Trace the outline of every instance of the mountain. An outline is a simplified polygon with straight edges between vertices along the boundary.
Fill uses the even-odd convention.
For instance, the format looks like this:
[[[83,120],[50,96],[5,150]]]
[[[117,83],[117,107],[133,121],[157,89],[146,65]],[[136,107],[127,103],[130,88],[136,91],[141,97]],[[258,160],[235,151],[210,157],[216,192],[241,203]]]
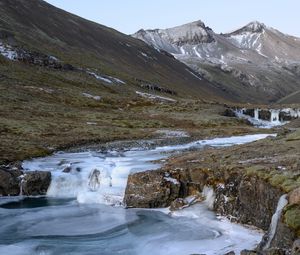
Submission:
[[[51,61],[55,59],[73,66],[77,69],[91,70],[93,72],[108,76],[116,74],[120,78],[128,81],[127,85],[135,90],[145,83],[153,83],[161,87],[171,90],[184,97],[195,96],[209,98],[218,98],[218,94],[224,94],[204,79],[200,80],[185,66],[174,59],[169,57],[154,50],[138,40],[101,25],[88,21],[59,9],[39,0],[1,0],[0,4],[1,8],[0,12],[3,18],[0,22],[0,51],[2,55],[14,57],[14,52],[18,52],[19,60],[32,63],[30,59],[39,57],[35,62],[44,61],[49,56],[53,57]]]
[[[239,98],[243,101],[255,103],[266,103],[275,102],[288,95],[300,89],[299,71],[300,61],[300,39],[287,35],[256,21],[252,22],[237,30],[226,34],[218,34],[208,27],[201,20],[169,29],[141,30],[131,36],[142,40],[158,50],[166,51],[170,53],[175,57],[209,80],[221,89],[234,97]]]
[[[108,141],[124,139],[144,138],[151,135],[157,128],[175,128],[192,127],[200,130],[201,121],[195,121],[195,117],[186,116],[180,112],[190,110],[196,112],[200,105],[181,105],[181,100],[185,102],[195,99],[202,103],[239,101],[204,78],[166,52],[160,52],[141,41],[112,29],[81,18],[57,8],[41,0],[0,0],[0,135],[0,162],[23,159],[32,156],[40,156],[67,145],[82,144],[94,141]]]

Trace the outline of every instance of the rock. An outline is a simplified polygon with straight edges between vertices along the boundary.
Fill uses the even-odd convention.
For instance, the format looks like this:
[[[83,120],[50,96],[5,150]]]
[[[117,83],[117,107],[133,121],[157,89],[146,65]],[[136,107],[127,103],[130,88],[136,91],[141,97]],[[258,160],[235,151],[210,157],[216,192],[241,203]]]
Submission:
[[[19,176],[23,175],[22,174],[22,171],[19,169],[12,170],[2,168],[4,169],[0,169],[0,196],[16,196],[20,194],[20,190],[19,183],[20,181]]]
[[[226,254],[223,255],[235,255],[235,252],[233,251],[229,251],[231,252],[227,252]]]
[[[235,112],[231,109],[228,108],[224,111],[223,116],[230,117],[236,117],[236,116]]]
[[[147,171],[145,172],[137,173],[129,175],[126,189],[125,193],[124,202],[127,207],[146,208],[168,207],[175,199],[179,197],[180,187],[180,183],[175,179],[169,176],[169,174],[162,171]]]
[[[260,110],[259,113],[259,119],[263,120],[270,121],[271,117],[271,112],[268,110]]]
[[[72,169],[69,165],[68,167],[65,167],[63,171],[65,173],[70,173]]]
[[[183,209],[192,205],[198,202],[202,202],[204,199],[204,198],[198,191],[197,194],[190,196],[189,196],[185,198],[178,198],[171,202],[170,209],[172,211]]]
[[[278,248],[272,248],[265,250],[259,254],[268,255],[283,255],[287,254],[285,250]]]
[[[254,117],[255,115],[254,111],[255,113],[255,110],[253,109],[246,109],[244,112],[244,114],[249,116]]]
[[[279,115],[279,119],[282,121],[290,121],[294,119],[296,119],[296,118],[292,116],[288,113],[284,112],[280,112]]]
[[[172,203],[171,201],[170,210],[173,211],[177,210],[182,209],[187,206],[188,206],[188,205],[187,201],[182,198],[179,198],[175,199]]]
[[[51,181],[51,172],[43,171],[34,171],[32,172],[27,172],[24,174],[23,183],[23,188],[22,186],[23,191],[23,195],[45,195],[50,185]]]
[[[255,255],[258,253],[254,250],[242,250],[240,254],[243,255]]]
[[[300,187],[298,188],[297,188],[290,192],[288,198],[289,204],[300,204]]]
[[[269,254],[281,254],[290,249],[292,245],[295,238],[295,233],[286,225],[280,220],[278,222],[275,234],[270,244],[270,249],[267,250],[270,252],[272,253],[266,253]],[[268,231],[264,236],[262,240],[257,248],[257,250],[261,252],[264,251],[264,248],[268,241],[269,235]],[[280,248],[280,251],[274,251],[274,247],[278,249]]]
[[[291,255],[300,255],[300,239],[296,239],[298,240],[295,240],[293,244],[292,249]]]

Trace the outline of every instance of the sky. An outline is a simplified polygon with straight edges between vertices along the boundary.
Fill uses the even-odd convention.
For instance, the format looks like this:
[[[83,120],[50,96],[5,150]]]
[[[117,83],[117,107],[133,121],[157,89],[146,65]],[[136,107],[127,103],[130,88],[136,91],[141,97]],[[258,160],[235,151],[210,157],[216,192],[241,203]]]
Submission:
[[[300,0],[83,0],[45,0],[48,2],[60,8],[85,18],[115,29],[126,34],[131,34],[142,28],[146,29],[163,28],[173,27],[194,21],[201,20],[208,26],[218,33],[224,33],[232,31],[243,26],[252,21],[256,20],[279,30],[284,33],[300,37],[300,17],[299,13],[300,7]]]

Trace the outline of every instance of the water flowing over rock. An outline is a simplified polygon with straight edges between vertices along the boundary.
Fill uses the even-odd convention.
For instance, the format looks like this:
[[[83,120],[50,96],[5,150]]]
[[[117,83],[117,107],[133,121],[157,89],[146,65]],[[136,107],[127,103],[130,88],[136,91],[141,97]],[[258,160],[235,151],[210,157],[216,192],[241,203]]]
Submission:
[[[44,171],[24,171],[20,163],[14,165],[2,166],[0,169],[0,196],[13,196],[24,195],[28,196],[41,195],[45,195],[50,184],[51,180],[51,173]]]
[[[280,220],[283,208],[288,204],[287,197],[287,195],[282,195],[279,200],[278,203],[276,210],[273,216],[272,217],[271,223],[269,229],[267,236],[267,241],[263,248],[263,250],[265,250],[269,248],[274,237],[277,229],[278,223]]]
[[[91,173],[89,177],[89,181],[88,185],[89,187],[92,191],[96,191],[100,188],[101,180],[101,174],[100,170],[96,169],[94,169]]]
[[[255,126],[263,128],[270,128],[283,125],[289,123],[287,122],[295,119],[300,118],[300,109],[284,108],[286,109],[257,109],[259,108],[252,109],[240,108],[236,108],[234,111],[237,117],[240,118],[246,119]]]

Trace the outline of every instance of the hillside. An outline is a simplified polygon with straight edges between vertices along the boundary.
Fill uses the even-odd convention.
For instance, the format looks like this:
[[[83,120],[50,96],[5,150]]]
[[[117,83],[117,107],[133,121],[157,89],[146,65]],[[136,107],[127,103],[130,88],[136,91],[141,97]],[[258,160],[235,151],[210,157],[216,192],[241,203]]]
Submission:
[[[237,30],[227,34],[218,34],[199,20],[191,23],[168,29],[140,30],[132,36],[140,39],[157,49],[167,51],[205,77],[220,88],[235,97],[240,99],[245,102],[260,103],[274,103],[286,96],[300,89],[299,71],[300,61],[300,39],[282,33],[259,22],[252,22]]]
[[[207,110],[210,102],[222,102],[230,100],[240,100],[226,93],[195,73],[168,53],[157,51],[143,42],[101,25],[86,20],[52,6],[42,0],[0,0],[0,80],[0,94],[1,108],[0,119],[1,161],[8,161],[46,154],[63,147],[95,141],[108,141],[120,139],[131,139],[151,136],[158,128],[187,128],[200,129],[202,125],[208,126],[209,117],[215,120],[215,128],[224,124],[217,114],[220,109]],[[181,102],[182,99],[187,100],[198,99],[198,104],[191,102]],[[198,113],[209,112],[207,118]],[[189,115],[181,114],[188,111]]]
[[[281,99],[278,103],[283,104],[300,104],[300,91],[295,91],[297,92],[292,93],[289,95]]]

